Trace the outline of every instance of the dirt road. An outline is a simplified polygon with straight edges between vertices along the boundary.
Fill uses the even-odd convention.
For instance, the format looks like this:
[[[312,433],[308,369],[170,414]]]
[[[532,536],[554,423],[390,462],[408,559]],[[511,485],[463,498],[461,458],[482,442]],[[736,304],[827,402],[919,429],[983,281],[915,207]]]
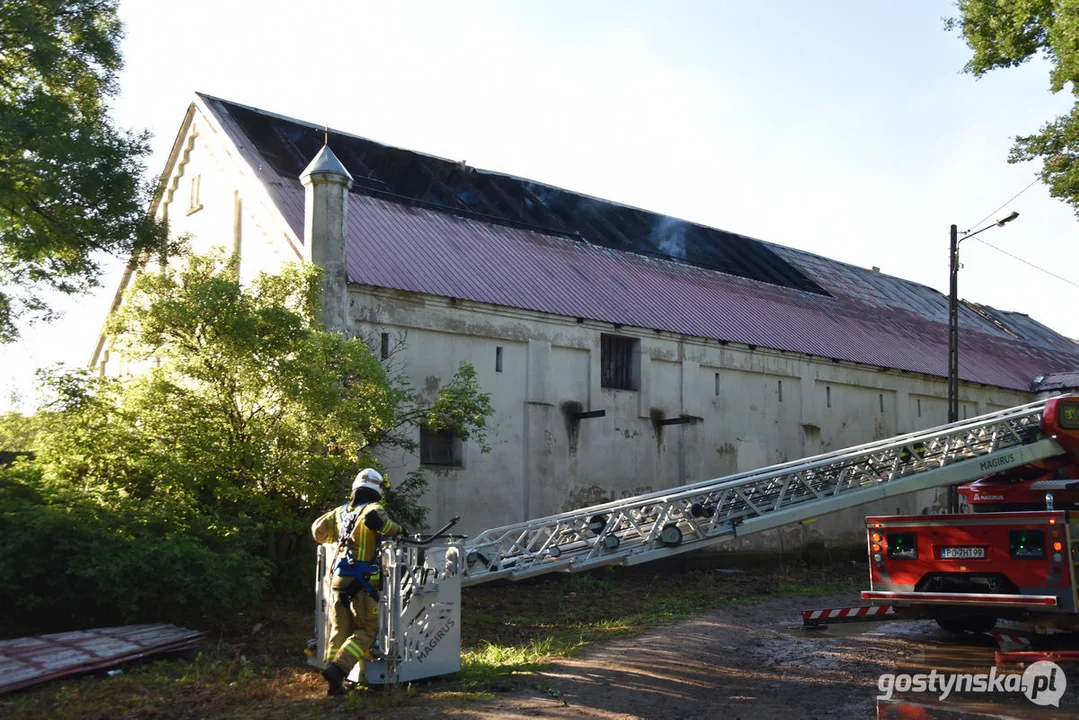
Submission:
[[[360,690],[345,698],[326,698],[323,678],[295,655],[309,625],[306,613],[284,612],[267,620],[280,634],[253,632],[243,644],[208,643],[206,658],[133,664],[115,678],[73,677],[0,698],[0,716],[30,720],[57,718],[156,720],[220,718],[407,718],[411,720],[522,720],[529,717],[562,720],[728,720],[843,718],[893,718],[897,720],[1044,720],[1079,717],[1079,665],[1067,665],[1037,705],[1020,688],[1003,685],[1002,676],[1019,683],[1024,668],[1007,668],[997,678],[997,692],[979,694],[963,687],[913,692],[913,679],[935,673],[941,678],[984,676],[994,671],[996,643],[987,635],[955,637],[926,621],[867,623],[810,631],[801,629],[801,610],[861,604],[856,593],[807,599],[789,594],[756,601],[762,587],[787,585],[799,575],[775,576],[763,572],[725,575],[722,583],[704,583],[700,574],[673,573],[602,580],[519,584],[471,592],[466,596],[471,647],[477,647],[486,639],[516,647],[551,631],[551,622],[573,627],[565,615],[568,608],[583,626],[598,627],[605,619],[625,617],[641,595],[675,587],[684,601],[710,591],[739,599],[685,621],[609,640],[591,640],[577,657],[555,661],[541,671],[507,676],[501,672],[475,684],[452,678],[401,686]],[[881,685],[881,674],[890,674],[895,683]],[[1047,698],[1058,699],[1061,706],[1044,705]],[[623,608],[620,613],[601,606],[605,603]]]
[[[1036,706],[1020,692],[991,694],[953,693],[941,703],[938,692],[896,694],[878,709],[878,677],[883,673],[989,673],[993,665],[995,646],[988,636],[957,638],[939,630],[933,622],[898,622],[837,626],[821,631],[802,631],[799,621],[802,609],[859,604],[856,595],[806,600],[782,598],[715,612],[678,625],[623,640],[591,645],[577,658],[558,662],[523,689],[498,696],[494,701],[456,708],[443,708],[429,716],[478,720],[542,718],[605,720],[675,720],[797,718],[904,718],[1079,718],[1079,674],[1068,668],[1068,686],[1059,708]]]

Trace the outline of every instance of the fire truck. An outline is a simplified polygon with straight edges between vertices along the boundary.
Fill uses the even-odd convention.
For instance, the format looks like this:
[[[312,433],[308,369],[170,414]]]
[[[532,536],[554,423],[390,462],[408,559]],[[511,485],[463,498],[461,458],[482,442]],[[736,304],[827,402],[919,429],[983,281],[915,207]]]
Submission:
[[[1072,464],[1079,446],[1079,396],[1060,396],[954,423],[757,470],[676,487],[484,531],[471,538],[447,535],[452,524],[424,540],[390,539],[381,548],[383,587],[380,597],[378,646],[382,658],[355,669],[371,684],[397,683],[455,672],[460,669],[461,587],[497,580],[517,580],[555,572],[580,572],[607,565],[634,565],[695,550],[880,499],[917,491],[975,482],[961,489],[972,513],[931,516],[874,516],[866,519],[871,569],[871,589],[862,594],[872,605],[845,614],[936,618],[943,626],[958,630],[982,630],[1001,618],[1019,618],[1063,627],[1077,621],[1077,589],[1071,547],[1073,537],[1079,542],[1079,517],[1073,525],[1068,510],[1079,496],[1079,481]],[[321,665],[328,633],[329,573],[334,547],[319,547],[312,665]]]
[[[862,592],[862,598],[878,606],[890,606],[898,617],[932,618],[945,629],[957,632],[988,632],[1002,619],[1027,623],[1038,629],[1079,629],[1079,574],[1075,565],[1074,544],[1079,542],[1079,517],[1072,518],[1079,505],[1079,398],[1059,398],[1046,400],[1040,421],[1040,436],[1059,445],[1059,453],[1003,469],[990,460],[980,464],[985,476],[959,487],[967,513],[930,516],[872,516],[865,518],[872,589]]]

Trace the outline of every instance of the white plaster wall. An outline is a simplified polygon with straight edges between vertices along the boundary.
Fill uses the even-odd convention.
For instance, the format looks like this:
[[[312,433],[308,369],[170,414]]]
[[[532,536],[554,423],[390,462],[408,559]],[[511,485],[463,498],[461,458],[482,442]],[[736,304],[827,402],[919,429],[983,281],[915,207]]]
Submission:
[[[258,186],[245,176],[223,141],[197,111],[180,140],[178,155],[164,184],[164,189],[156,208],[157,216],[167,218],[171,235],[176,238],[187,237],[194,252],[203,254],[216,247],[241,254],[240,281],[248,284],[259,272],[277,272],[284,263],[300,261],[300,257],[293,242],[283,230],[281,217],[267,206]],[[128,361],[110,348],[106,342],[106,349],[99,361],[99,371],[111,376],[126,376],[138,372],[142,366]],[[192,204],[191,180],[198,178],[198,204]],[[153,271],[156,266],[151,264],[146,271]]]
[[[428,468],[430,487],[428,505],[434,508],[469,508],[462,516],[483,518],[490,526],[514,522],[525,501],[524,467],[519,449],[524,443],[524,410],[521,390],[526,382],[527,343],[478,335],[463,336],[420,327],[406,328],[379,323],[356,328],[356,334],[366,341],[376,355],[381,351],[381,333],[389,333],[391,355],[385,365],[392,376],[405,372],[413,389],[430,400],[451,380],[461,362],[470,362],[475,369],[479,383],[490,396],[495,411],[489,423],[487,440],[492,452],[484,455],[475,441],[463,443],[463,466]],[[418,467],[418,457],[397,451],[380,457],[392,481]],[[503,347],[503,372],[495,372],[496,347]],[[448,520],[454,513],[433,517],[432,523]],[[419,442],[419,428],[411,428],[412,438]],[[481,475],[484,481],[474,482]]]
[[[460,513],[462,531],[469,533],[619,498],[796,459],[942,424],[946,421],[946,383],[940,379],[656,333],[478,304],[353,286],[350,296],[353,329],[362,336],[407,332],[408,346],[396,359],[418,387],[444,381],[462,359],[473,364],[494,405],[489,455],[466,443],[465,468],[433,472],[429,499],[432,526]],[[866,514],[940,512],[944,493],[928,491],[857,508],[732,543],[731,548],[792,549],[811,543],[837,544],[865,542],[861,519]],[[602,332],[639,338],[641,353],[640,389],[633,392],[599,387],[599,345]],[[1030,401],[1025,393],[964,385],[961,389],[962,407],[970,416]],[[700,421],[660,427],[653,420],[686,414]],[[606,410],[606,416],[570,422],[574,411]],[[416,457],[396,457],[397,472],[417,468]],[[503,373],[494,372],[495,347],[503,346]]]
[[[183,151],[174,166],[157,210],[168,219],[171,235],[190,237],[192,250],[201,254],[215,247],[241,254],[241,281],[248,282],[260,272],[276,272],[285,262],[295,262],[301,259],[294,243],[289,237],[279,214],[268,206],[261,187],[256,180],[245,175],[227,143],[197,112],[182,142]],[[190,195],[191,180],[197,177],[200,183],[200,210],[192,209]]]
[[[212,247],[223,247],[230,251],[234,249],[235,239],[234,225],[235,211],[234,193],[236,189],[238,173],[234,170],[228,171],[221,164],[211,135],[208,143],[205,131],[199,132],[197,123],[192,129],[183,160],[176,168],[160,211],[166,213],[173,236],[190,235],[190,249],[199,254],[208,252]],[[193,204],[191,185],[195,182],[199,187],[197,204]]]

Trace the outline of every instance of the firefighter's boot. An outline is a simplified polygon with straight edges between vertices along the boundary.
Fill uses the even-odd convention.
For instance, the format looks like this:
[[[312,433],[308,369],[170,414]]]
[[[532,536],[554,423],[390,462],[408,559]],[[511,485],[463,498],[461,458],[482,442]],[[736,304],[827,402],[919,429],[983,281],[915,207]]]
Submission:
[[[329,663],[321,672],[322,675],[326,680],[328,684],[327,694],[332,696],[337,695],[343,695],[347,693],[343,685],[343,681],[347,678],[347,673],[339,666],[333,663]]]

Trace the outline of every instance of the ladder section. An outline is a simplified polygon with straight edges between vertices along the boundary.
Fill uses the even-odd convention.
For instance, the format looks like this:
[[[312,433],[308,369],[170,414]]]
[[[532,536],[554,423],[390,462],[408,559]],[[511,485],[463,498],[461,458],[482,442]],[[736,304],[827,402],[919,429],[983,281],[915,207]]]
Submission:
[[[556,571],[580,571],[607,564],[632,565],[700,548],[713,543],[799,521],[885,497],[969,481],[986,474],[1064,453],[1060,446],[1040,430],[1045,400],[1027,405],[802,460],[615,501],[482,532],[466,546],[465,586],[501,578],[519,579]]]

